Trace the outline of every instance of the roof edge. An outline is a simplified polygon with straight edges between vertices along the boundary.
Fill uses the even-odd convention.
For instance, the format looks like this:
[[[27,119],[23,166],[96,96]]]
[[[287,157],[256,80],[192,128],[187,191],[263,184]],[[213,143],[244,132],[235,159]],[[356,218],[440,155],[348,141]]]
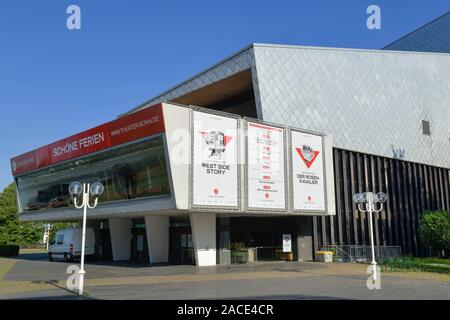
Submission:
[[[423,29],[440,19],[447,15],[450,15],[450,11],[449,11],[445,13],[432,20],[425,24],[419,27],[399,38],[391,42],[382,48],[382,50],[384,50],[388,47],[398,42],[415,33]],[[389,50],[391,49],[386,49]],[[391,50],[394,51],[396,50]]]
[[[118,118],[128,114],[136,111],[148,104],[154,100],[178,88],[192,80],[204,74],[225,62],[230,60],[244,52],[249,50],[253,48],[254,44],[252,43],[226,57],[222,59],[200,72],[189,77],[185,80],[165,90],[161,93],[147,100],[139,105],[128,111],[119,115]]]

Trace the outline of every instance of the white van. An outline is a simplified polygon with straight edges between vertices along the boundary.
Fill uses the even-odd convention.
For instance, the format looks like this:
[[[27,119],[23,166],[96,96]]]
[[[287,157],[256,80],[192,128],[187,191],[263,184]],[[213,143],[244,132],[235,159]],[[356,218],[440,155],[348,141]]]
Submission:
[[[58,231],[50,244],[49,248],[48,257],[49,261],[53,261],[55,259],[63,259],[67,261],[72,261],[76,258],[81,257],[82,228],[69,228],[67,229],[63,229]],[[95,252],[95,241],[94,232],[92,228],[86,228],[85,251],[85,256],[93,255]]]

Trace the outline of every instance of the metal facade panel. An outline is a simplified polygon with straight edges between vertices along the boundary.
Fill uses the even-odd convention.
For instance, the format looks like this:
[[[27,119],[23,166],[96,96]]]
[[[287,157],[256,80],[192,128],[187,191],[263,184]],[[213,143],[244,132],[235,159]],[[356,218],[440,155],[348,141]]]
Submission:
[[[450,11],[442,16],[425,25],[383,48],[385,50],[415,51],[432,52],[450,53]]]
[[[338,239],[337,244],[342,245],[369,245],[369,238],[362,233],[367,226],[368,216],[364,218],[362,214],[355,215],[354,205],[350,198],[362,186],[362,191],[385,192],[388,198],[381,213],[373,215],[374,223],[374,236],[378,245],[401,246],[402,252],[406,254],[421,255],[426,254],[426,249],[419,239],[419,224],[422,212],[429,210],[450,210],[449,204],[450,190],[449,180],[450,170],[414,163],[374,156],[369,156],[340,149],[334,149],[335,177],[336,199],[337,213],[333,221],[340,221],[341,226],[337,230],[335,235],[325,228],[332,223],[331,215],[323,218],[320,223],[316,220],[314,240],[318,247],[333,244],[333,236]],[[361,176],[358,172],[358,166],[361,166]],[[369,166],[367,175],[363,169]],[[424,201],[423,194],[427,195],[428,200]],[[431,188],[438,183],[439,188]],[[359,163],[355,168],[353,163]],[[352,230],[355,237],[351,236]]]
[[[335,147],[382,156],[450,168],[450,143],[449,139],[450,127],[450,55],[444,54],[414,53],[383,51],[375,51],[255,45],[255,53],[258,88],[256,96],[261,107],[263,119],[269,121],[316,131],[320,131],[332,136]],[[422,119],[431,122],[431,136],[424,135],[421,128]]]

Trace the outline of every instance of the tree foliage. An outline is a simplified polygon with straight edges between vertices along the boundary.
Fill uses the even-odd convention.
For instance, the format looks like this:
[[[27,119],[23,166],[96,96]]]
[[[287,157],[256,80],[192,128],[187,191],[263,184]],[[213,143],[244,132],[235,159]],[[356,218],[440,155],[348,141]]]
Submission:
[[[442,211],[427,211],[422,214],[420,226],[420,230],[419,230],[421,239],[425,244],[440,250],[442,251],[446,251],[450,250],[450,212]]]
[[[15,185],[13,182],[0,193],[0,245],[5,244],[11,244],[24,245],[37,244],[42,241],[43,229],[43,223],[19,222],[17,205],[16,200],[16,190]],[[57,223],[53,225],[52,231],[53,235],[57,230],[73,225],[69,223]]]

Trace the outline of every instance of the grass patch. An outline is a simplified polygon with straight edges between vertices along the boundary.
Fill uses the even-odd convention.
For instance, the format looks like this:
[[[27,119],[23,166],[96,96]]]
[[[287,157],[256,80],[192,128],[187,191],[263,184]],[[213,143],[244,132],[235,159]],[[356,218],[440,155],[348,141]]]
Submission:
[[[382,271],[387,272],[421,271],[434,272],[450,274],[450,259],[426,258],[421,259],[412,257],[405,257],[401,258],[393,259],[388,259],[384,261],[381,265]]]
[[[14,261],[7,259],[0,259],[0,285],[3,281],[3,279],[7,272],[9,272],[15,263]]]
[[[444,264],[450,266],[450,259],[432,258],[420,258],[421,263],[428,264]]]

